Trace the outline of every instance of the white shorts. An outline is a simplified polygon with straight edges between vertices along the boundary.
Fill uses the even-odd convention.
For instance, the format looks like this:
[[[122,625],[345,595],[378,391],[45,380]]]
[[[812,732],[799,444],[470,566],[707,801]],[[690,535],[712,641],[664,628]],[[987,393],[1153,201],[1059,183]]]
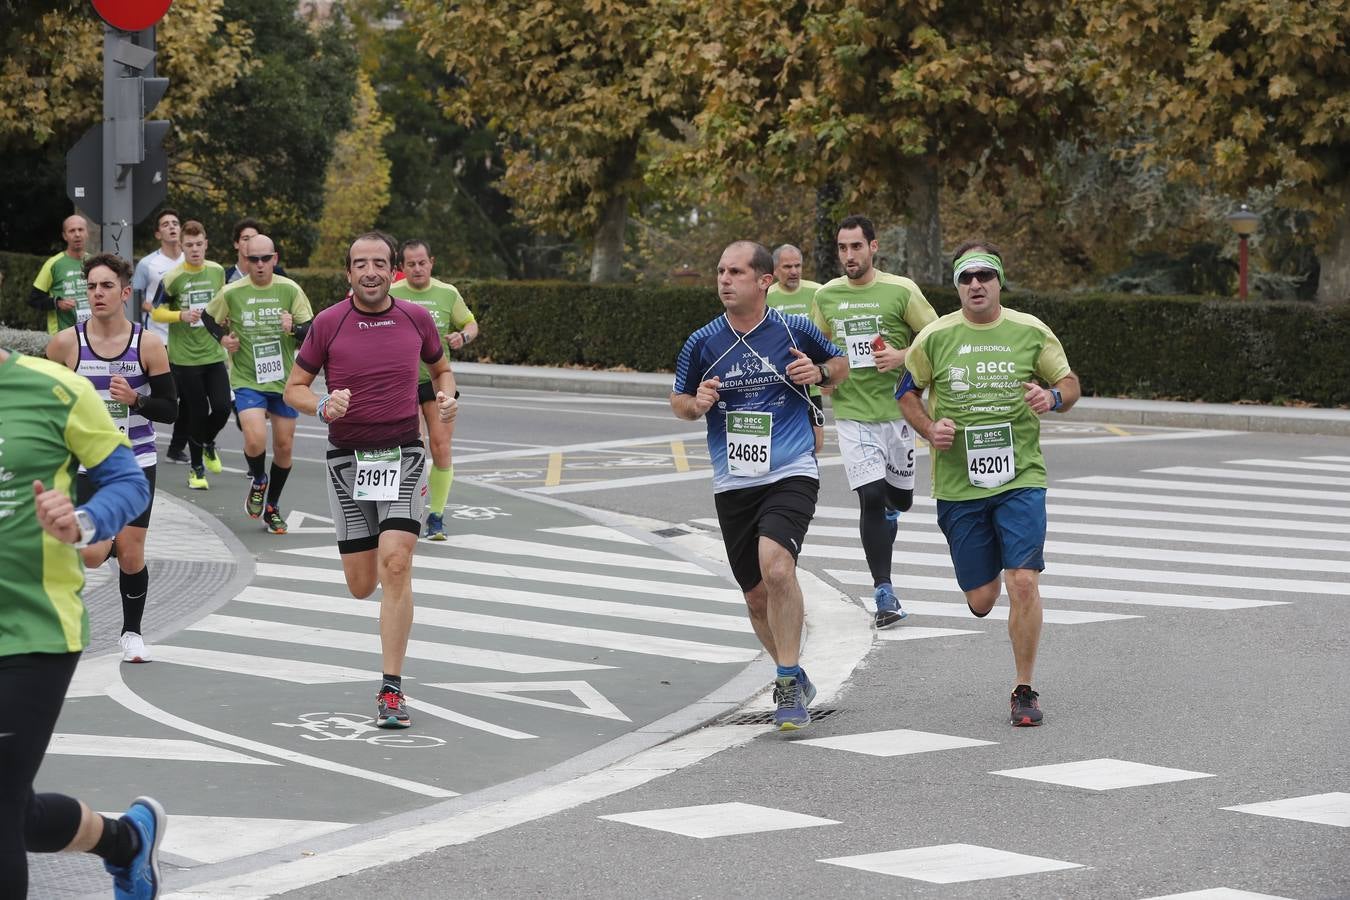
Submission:
[[[887,422],[865,422],[837,420],[836,427],[845,473],[851,490],[883,479],[898,489],[913,490],[915,482],[915,440],[913,431],[904,419]]]

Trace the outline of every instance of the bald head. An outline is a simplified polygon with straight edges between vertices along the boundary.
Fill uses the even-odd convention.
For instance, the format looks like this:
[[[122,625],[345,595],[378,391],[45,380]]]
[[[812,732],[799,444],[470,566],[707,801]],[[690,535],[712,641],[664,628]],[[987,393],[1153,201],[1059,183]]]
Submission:
[[[782,290],[791,293],[796,291],[800,287],[803,261],[802,254],[798,248],[789,244],[784,244],[773,250],[773,257],[774,275]]]
[[[257,286],[265,287],[271,284],[276,263],[276,253],[273,241],[268,235],[258,234],[248,239],[245,249],[245,256],[251,281]]]
[[[86,219],[81,214],[74,214],[64,220],[62,226],[62,234],[66,244],[66,251],[71,257],[82,258],[84,254],[88,235],[88,225]]]

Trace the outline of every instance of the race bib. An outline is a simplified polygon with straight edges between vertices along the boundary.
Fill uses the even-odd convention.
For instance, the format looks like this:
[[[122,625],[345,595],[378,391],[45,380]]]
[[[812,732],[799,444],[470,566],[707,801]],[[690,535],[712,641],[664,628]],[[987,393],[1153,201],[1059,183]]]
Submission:
[[[92,317],[92,311],[86,296],[77,298],[76,301],[75,311],[77,323],[85,322]]]
[[[188,296],[188,309],[197,311],[204,312],[213,295],[210,291],[191,291]],[[204,327],[204,323],[199,319],[195,322],[190,323],[191,327],[197,328]]]
[[[110,399],[105,399],[104,401],[108,412],[118,430],[124,435],[128,432],[129,422],[129,408],[127,404]]]
[[[745,477],[768,474],[771,454],[772,413],[748,412],[729,412],[726,421],[726,445],[729,475]]]
[[[1010,422],[996,425],[965,428],[964,434],[969,482],[975,486],[983,488],[995,488],[1012,480],[1015,475],[1015,462],[1013,446],[1013,431]]]
[[[280,339],[255,343],[254,349],[255,381],[260,385],[280,380],[284,377],[284,368],[281,343]]]
[[[399,494],[401,467],[401,447],[379,450],[355,450],[356,463],[355,500],[384,501],[398,500]]]
[[[843,320],[842,328],[851,369],[868,367],[875,368],[876,364],[873,354],[872,342],[879,336],[879,321],[877,317],[863,317]]]

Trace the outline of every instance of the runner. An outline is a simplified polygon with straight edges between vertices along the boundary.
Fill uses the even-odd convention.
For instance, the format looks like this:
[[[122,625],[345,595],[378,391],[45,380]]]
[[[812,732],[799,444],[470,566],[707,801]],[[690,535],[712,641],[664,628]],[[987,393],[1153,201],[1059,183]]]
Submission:
[[[785,315],[810,316],[815,293],[822,285],[801,277],[803,262],[801,251],[793,245],[783,244],[773,251],[775,283],[768,289],[767,304]],[[820,389],[814,385],[809,388],[812,402],[822,414],[818,419],[821,424],[816,425],[813,418],[814,445],[817,456],[822,452],[824,441],[824,407]]]
[[[122,429],[115,426],[92,384],[59,365],[0,348],[0,532],[0,697],[0,811],[0,897],[25,898],[28,887],[27,852],[77,851],[98,854],[113,877],[116,897],[150,900],[158,895],[160,884],[158,849],[166,824],[165,812],[154,799],[139,796],[121,818],[105,818],[74,797],[53,793],[34,794],[33,783],[46,752],[78,660],[89,639],[88,616],[82,600],[84,578],[77,548],[112,539],[149,503],[151,492]],[[76,465],[85,466],[97,490],[88,502],[76,508],[71,497]],[[90,280],[116,283],[111,268],[95,270]],[[122,285],[129,285],[130,267],[118,260],[125,272]]]
[[[770,251],[755,242],[738,241],[725,248],[717,268],[718,291],[726,312],[691,335],[678,356],[670,406],[679,418],[693,421],[706,416],[709,450],[713,465],[715,505],[732,573],[743,592],[754,632],[778,667],[774,685],[775,723],[780,730],[795,730],[810,725],[809,705],[817,692],[799,663],[804,604],[796,573],[796,561],[815,510],[820,478],[809,423],[819,414],[808,398],[807,384],[834,384],[848,376],[847,360],[807,319],[767,309],[766,293],[774,277]]]
[[[392,282],[390,296],[418,304],[431,313],[448,356],[451,351],[461,349],[477,337],[480,328],[456,287],[431,277],[435,260],[425,239],[410,239],[401,245],[404,279]],[[447,540],[443,516],[453,481],[451,446],[454,422],[440,422],[434,388],[426,364],[419,365],[418,399],[429,440],[432,462],[429,480],[429,495],[425,537],[435,541]]]
[[[204,327],[202,315],[208,303],[225,284],[223,267],[206,259],[207,239],[203,224],[189,219],[182,227],[184,261],[164,275],[153,314],[154,321],[167,323],[171,338],[168,355],[180,399],[180,413],[189,416],[188,443],[190,462],[187,483],[190,489],[203,490],[210,488],[204,471],[221,472],[222,467],[215,445],[215,438],[228,420],[232,409],[226,352]]]
[[[874,626],[878,629],[890,628],[906,617],[892,585],[892,552],[900,514],[911,509],[914,483],[914,434],[895,406],[894,393],[909,341],[937,316],[914,281],[877,270],[872,263],[878,248],[872,221],[856,214],[841,221],[837,234],[837,250],[845,275],[830,281],[816,292],[814,322],[846,352],[852,376],[830,395],[836,418],[836,429],[849,487],[857,493],[860,507],[859,529],[862,545],[874,586]]]
[[[119,640],[124,662],[142,663],[150,660],[142,635],[142,620],[147,598],[149,578],[145,558],[145,544],[153,503],[157,459],[154,422],[173,423],[178,413],[177,397],[165,348],[156,335],[127,320],[124,306],[131,293],[132,272],[129,264],[112,254],[99,254],[84,263],[91,319],[64,330],[52,339],[46,350],[48,358],[86,377],[103,400],[117,428],[126,435],[151,490],[150,500],[136,518],[119,531],[114,539],[85,548],[82,553],[86,566],[101,566],[115,551],[124,622]],[[85,503],[93,496],[95,485],[82,468],[77,483],[77,502]]]
[[[1078,399],[1082,390],[1054,333],[1037,318],[1001,306],[1001,290],[1006,280],[1000,253],[991,243],[981,241],[962,244],[953,260],[954,278],[962,307],[923,329],[915,339],[906,360],[907,374],[895,393],[906,418],[933,448],[933,494],[937,501],[938,522],[948,542],[956,576],[972,614],[982,618],[994,608],[1006,578],[1010,607],[1008,625],[1017,677],[1010,701],[1012,726],[1037,726],[1043,721],[1037,693],[1031,687],[1043,616],[1038,580],[1042,570],[1046,525],[1046,468],[1040,445],[1040,417],[1049,411],[1066,412]],[[926,408],[918,392],[930,388]]]
[[[248,242],[249,278],[229,283],[213,297],[202,316],[206,326],[231,354],[230,379],[244,437],[244,452],[251,479],[244,510],[252,519],[262,517],[269,534],[285,534],[288,528],[279,510],[279,499],[291,469],[297,414],[283,399],[283,392],[294,358],[313,317],[309,300],[300,286],[288,278],[274,274],[276,251],[269,236],[258,234]],[[269,474],[266,468],[267,427],[271,420],[273,461]]]
[[[46,313],[47,332],[53,335],[64,329],[88,318],[87,293],[84,281],[83,264],[88,233],[88,223],[82,215],[76,214],[68,217],[63,221],[62,236],[66,243],[66,249],[45,261],[33,283],[28,302],[31,307]]]
[[[449,424],[457,413],[454,382],[433,317],[420,306],[389,296],[396,255],[393,239],[375,231],[358,236],[347,253],[347,272],[353,295],[318,314],[286,384],[285,399],[295,408],[329,423],[329,501],[349,592],[364,599],[383,586],[379,616],[384,678],[377,696],[377,725],[403,729],[411,724],[400,680],[413,617],[412,559],[421,528],[427,478],[418,420],[417,359],[425,363],[435,384],[439,419]],[[318,398],[311,385],[322,370],[328,393]]]

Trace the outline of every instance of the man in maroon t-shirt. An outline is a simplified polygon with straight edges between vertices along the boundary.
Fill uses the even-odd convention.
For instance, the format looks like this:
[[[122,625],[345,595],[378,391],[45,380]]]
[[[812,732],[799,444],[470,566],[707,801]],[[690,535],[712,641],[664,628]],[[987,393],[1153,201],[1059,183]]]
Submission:
[[[312,322],[285,387],[284,401],[304,414],[313,414],[329,425],[329,499],[348,588],[354,597],[366,598],[383,585],[380,615],[383,679],[377,700],[377,725],[394,729],[411,725],[401,685],[401,674],[413,617],[411,580],[412,558],[420,532],[427,492],[426,454],[420,438],[417,392],[419,359],[427,364],[434,383],[440,419],[450,423],[457,413],[454,380],[433,318],[423,307],[388,296],[396,253],[392,238],[373,231],[355,239],[346,256],[351,297],[319,313]],[[319,398],[311,386],[322,370],[328,392]]]

